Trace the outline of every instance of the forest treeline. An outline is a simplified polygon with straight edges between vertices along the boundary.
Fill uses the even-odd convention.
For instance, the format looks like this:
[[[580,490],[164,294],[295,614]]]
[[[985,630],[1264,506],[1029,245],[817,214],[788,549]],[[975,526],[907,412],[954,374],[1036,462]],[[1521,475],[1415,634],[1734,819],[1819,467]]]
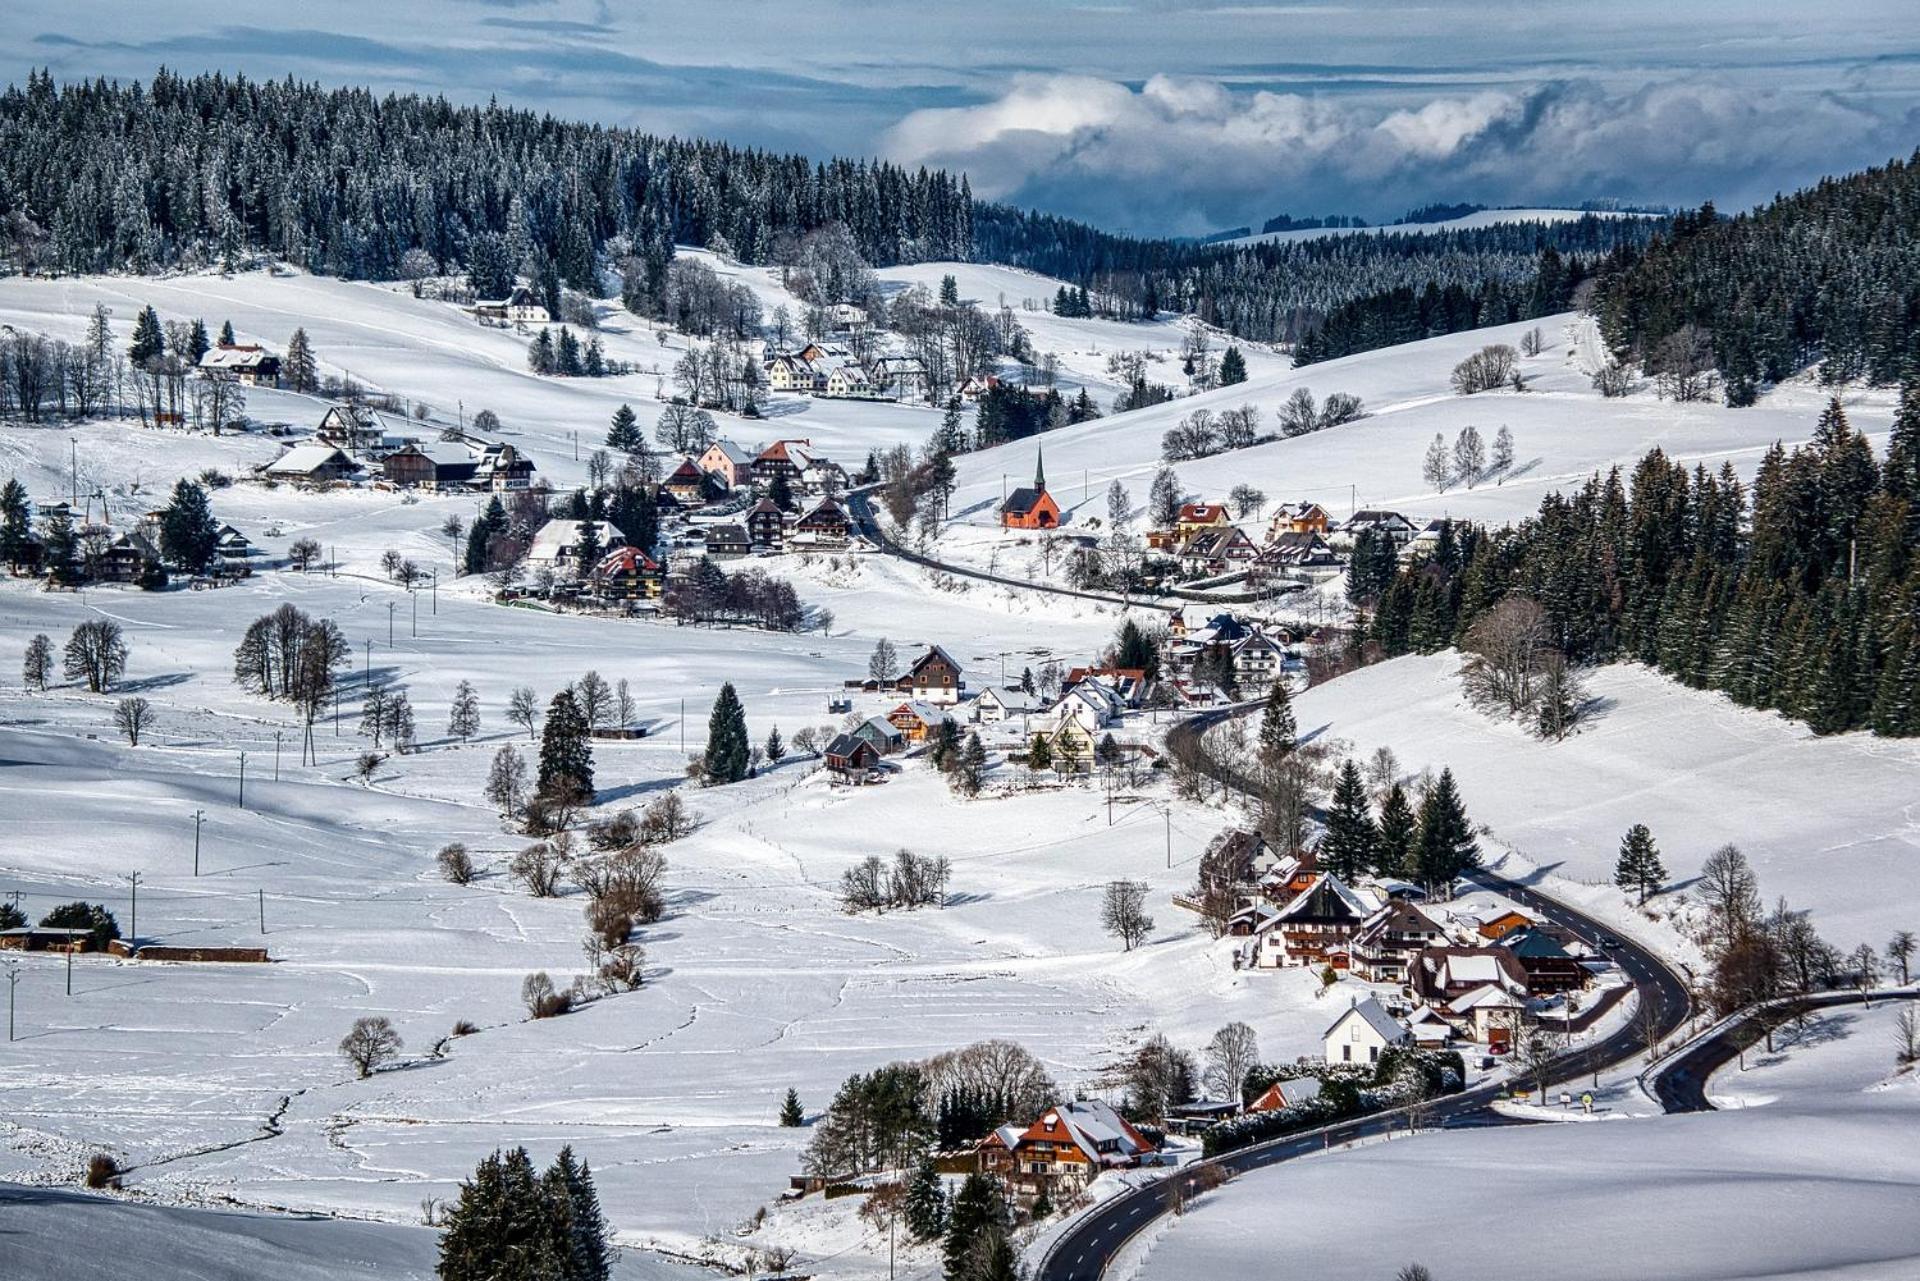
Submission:
[[[1068,219],[975,201],[965,176],[863,160],[825,160],[577,123],[495,105],[463,108],[443,99],[214,74],[186,77],[162,70],[148,83],[56,82],[42,70],[0,96],[0,267],[43,272],[153,271],[223,265],[266,253],[321,274],[368,280],[462,273],[496,283],[504,270],[601,294],[600,266],[625,260],[642,264],[656,294],[676,245],[710,246],[748,263],[790,262],[807,233],[843,225],[868,264],[974,259],[1027,267],[1089,287],[1098,315],[1129,320],[1164,310],[1189,311],[1250,339],[1298,342],[1343,303],[1399,289],[1470,294],[1479,313],[1504,315],[1532,293],[1543,249],[1578,264],[1644,241],[1656,225],[1640,219],[1589,218],[1458,231],[1385,233],[1234,247],[1113,235]]]

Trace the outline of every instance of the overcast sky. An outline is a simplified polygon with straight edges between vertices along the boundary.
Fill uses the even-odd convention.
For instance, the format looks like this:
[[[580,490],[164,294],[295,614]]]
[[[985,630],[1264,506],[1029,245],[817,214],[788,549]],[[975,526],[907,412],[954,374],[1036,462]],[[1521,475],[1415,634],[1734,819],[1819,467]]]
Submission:
[[[1327,3],[1182,3],[1177,0],[920,0],[627,0],[324,0],[263,8],[212,0],[0,0],[10,35],[0,42],[0,68],[16,84],[35,66],[61,77],[148,78],[159,64],[184,72],[218,69],[501,101],[565,116],[824,154],[876,155],[967,170],[977,193],[1088,219],[1120,231],[1193,234],[1290,213],[1352,212],[1379,221],[1431,200],[1565,204],[1591,198],[1742,207],[1820,176],[1910,153],[1920,144],[1920,29],[1913,0],[1533,0],[1333,0]]]

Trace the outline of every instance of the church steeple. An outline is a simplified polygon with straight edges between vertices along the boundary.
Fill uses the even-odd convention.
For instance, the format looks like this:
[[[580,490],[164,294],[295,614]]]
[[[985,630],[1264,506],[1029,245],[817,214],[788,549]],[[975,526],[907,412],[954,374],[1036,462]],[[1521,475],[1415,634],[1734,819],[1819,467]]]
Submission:
[[[1036,493],[1044,493],[1046,489],[1044,474],[1043,452],[1037,444],[1036,449],[1036,469],[1034,483],[1034,489]]]

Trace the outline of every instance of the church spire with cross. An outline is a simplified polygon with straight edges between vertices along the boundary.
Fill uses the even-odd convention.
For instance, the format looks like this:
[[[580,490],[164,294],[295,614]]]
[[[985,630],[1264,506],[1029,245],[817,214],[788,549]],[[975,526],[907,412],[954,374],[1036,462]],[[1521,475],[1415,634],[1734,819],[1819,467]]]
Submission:
[[[1043,450],[1036,444],[1036,469],[1034,483],[1034,489],[1036,493],[1045,493],[1046,487],[1044,473]]]

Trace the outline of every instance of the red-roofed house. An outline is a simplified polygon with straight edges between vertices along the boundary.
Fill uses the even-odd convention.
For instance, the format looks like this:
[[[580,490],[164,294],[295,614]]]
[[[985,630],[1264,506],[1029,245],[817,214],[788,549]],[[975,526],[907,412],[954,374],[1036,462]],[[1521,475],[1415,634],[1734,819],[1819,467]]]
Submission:
[[[1057,1188],[1063,1181],[1081,1187],[1105,1170],[1135,1167],[1157,1147],[1104,1101],[1079,1101],[1050,1109],[1024,1129],[1017,1124],[1003,1126],[982,1140],[976,1152],[981,1171],[998,1175],[1019,1191],[1037,1195],[1042,1187]]]

